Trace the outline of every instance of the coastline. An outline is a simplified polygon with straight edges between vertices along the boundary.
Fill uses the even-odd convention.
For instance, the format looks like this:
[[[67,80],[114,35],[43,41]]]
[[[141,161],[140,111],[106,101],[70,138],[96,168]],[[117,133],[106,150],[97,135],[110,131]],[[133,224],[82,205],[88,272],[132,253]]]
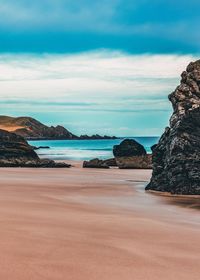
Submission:
[[[0,190],[0,217],[1,221],[0,240],[0,278],[7,279],[24,280],[28,278],[33,280],[48,279],[62,279],[83,280],[87,279],[104,280],[112,279],[119,280],[146,279],[146,275],[153,280],[199,279],[200,269],[198,265],[200,256],[198,248],[200,222],[199,211],[195,209],[182,208],[177,205],[172,205],[167,197],[153,194],[144,191],[144,185],[150,178],[151,170],[90,169],[81,168],[82,161],[66,161],[76,166],[69,169],[0,168],[1,183]]]

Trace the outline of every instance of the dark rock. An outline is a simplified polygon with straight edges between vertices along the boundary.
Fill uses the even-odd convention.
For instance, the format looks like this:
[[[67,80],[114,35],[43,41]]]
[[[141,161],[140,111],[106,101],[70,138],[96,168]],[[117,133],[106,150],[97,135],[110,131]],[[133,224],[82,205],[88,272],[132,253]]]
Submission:
[[[97,158],[96,158],[94,159],[93,159],[89,161],[84,161],[83,164],[83,168],[109,168],[109,165],[107,163],[106,164],[104,160],[101,160]]]
[[[104,164],[105,162],[108,166],[112,167],[116,167],[117,165],[115,158],[112,158],[104,160]]]
[[[48,146],[38,146],[40,147],[33,146],[34,150],[43,149],[50,149],[50,147]]]
[[[0,167],[51,167],[55,168],[66,167],[70,167],[70,165],[63,163],[57,163],[51,160],[47,159],[40,159],[34,150],[32,146],[30,146],[24,138],[18,135],[2,130],[0,130]]]
[[[13,133],[10,133],[6,131],[2,130],[0,130],[0,160],[5,159],[21,158],[21,159],[25,158],[27,160],[37,160],[38,158],[37,154],[36,154],[31,146],[20,136]]]
[[[172,103],[173,109],[174,110],[170,120],[170,127],[166,128],[164,133],[161,137],[158,144],[152,147],[153,157],[153,171],[150,183],[147,185],[146,190],[153,190],[165,192],[169,192],[173,194],[196,195],[200,195],[200,60],[193,63],[190,63],[186,70],[181,74],[182,79],[180,84],[173,93],[169,95],[169,99]]]
[[[40,159],[39,161],[35,162],[34,161],[26,162],[26,167],[32,167],[49,168],[68,168],[72,166],[69,164],[67,164],[63,162],[56,162],[52,160],[48,159]]]
[[[151,159],[151,155],[147,155],[145,148],[140,144],[136,141],[131,139],[127,139],[122,141],[119,145],[115,145],[113,148],[113,154],[114,154],[117,166],[121,169],[147,169],[152,168]]]
[[[152,155],[150,155],[146,154],[146,155],[137,156],[125,157],[116,157],[116,161],[117,165],[120,169],[151,169],[152,167]]]
[[[107,160],[101,160],[97,158],[93,159],[89,161],[84,161],[83,164],[83,168],[104,168],[115,167],[117,166],[115,158],[105,159]]]
[[[139,156],[146,155],[146,151],[143,146],[136,141],[132,139],[124,139],[119,145],[115,145],[113,148],[113,153],[115,157],[124,157]]]

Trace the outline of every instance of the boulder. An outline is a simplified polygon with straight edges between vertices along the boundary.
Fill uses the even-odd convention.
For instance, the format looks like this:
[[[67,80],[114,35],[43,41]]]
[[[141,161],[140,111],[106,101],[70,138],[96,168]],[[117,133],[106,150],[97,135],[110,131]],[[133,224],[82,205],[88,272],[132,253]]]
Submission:
[[[115,157],[116,158],[120,157],[124,157],[139,156],[146,155],[146,151],[144,147],[136,141],[132,139],[124,139],[119,145],[115,145],[113,148],[113,153]]]
[[[113,148],[113,154],[114,154],[117,166],[121,169],[147,169],[152,168],[151,159],[151,155],[147,155],[145,148],[140,144],[136,141],[132,139],[124,139],[119,145],[115,145]]]
[[[164,192],[169,192],[173,194],[190,195],[200,195],[200,60],[193,63],[190,63],[186,70],[182,73],[180,85],[176,88],[174,92],[169,95],[169,100],[171,101],[173,108],[173,113],[170,119],[170,126],[166,128],[157,145],[152,146],[153,158],[153,171],[150,183],[147,185],[146,190],[152,190]]]
[[[57,163],[51,160],[47,159],[40,159],[34,150],[34,148],[28,144],[26,140],[22,137],[13,133],[8,132],[0,129],[0,167],[70,167],[70,165],[63,163]]]

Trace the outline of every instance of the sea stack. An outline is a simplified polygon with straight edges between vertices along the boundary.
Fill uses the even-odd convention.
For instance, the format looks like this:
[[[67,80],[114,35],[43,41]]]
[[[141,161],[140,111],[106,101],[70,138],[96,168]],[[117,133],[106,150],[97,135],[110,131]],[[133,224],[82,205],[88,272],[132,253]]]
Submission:
[[[147,185],[146,190],[152,190],[165,192],[169,192],[173,194],[194,195],[200,195],[200,60],[189,64],[186,70],[182,73],[180,85],[176,88],[174,92],[169,95],[169,100],[171,101],[173,108],[173,113],[170,119],[170,127],[166,128],[164,133],[161,137],[158,144],[152,147],[153,157],[153,171],[150,183]]]

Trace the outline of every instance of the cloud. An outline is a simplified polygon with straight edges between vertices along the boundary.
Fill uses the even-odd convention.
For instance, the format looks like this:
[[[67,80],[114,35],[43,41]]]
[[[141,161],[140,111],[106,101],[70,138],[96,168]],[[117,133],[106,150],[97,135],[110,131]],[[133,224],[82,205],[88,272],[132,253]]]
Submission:
[[[0,98],[0,106],[1,114],[16,115],[29,115],[41,118],[41,120],[52,124],[63,123],[66,125],[74,123],[74,127],[78,127],[77,124],[81,121],[88,122],[97,130],[101,131],[101,123],[108,123],[108,127],[113,127],[113,134],[121,133],[117,128],[130,126],[128,131],[134,127],[138,129],[145,130],[145,124],[151,115],[152,123],[148,125],[150,130],[157,122],[159,132],[166,125],[166,121],[171,111],[171,106],[166,96],[175,88],[179,81],[181,73],[189,62],[196,59],[194,56],[166,55],[132,55],[121,52],[116,52],[101,50],[100,51],[83,53],[75,55],[19,55],[9,54],[0,56],[0,73],[1,71],[0,84],[1,91]],[[84,133],[79,126],[78,132]],[[144,127],[140,127],[142,123]]]

